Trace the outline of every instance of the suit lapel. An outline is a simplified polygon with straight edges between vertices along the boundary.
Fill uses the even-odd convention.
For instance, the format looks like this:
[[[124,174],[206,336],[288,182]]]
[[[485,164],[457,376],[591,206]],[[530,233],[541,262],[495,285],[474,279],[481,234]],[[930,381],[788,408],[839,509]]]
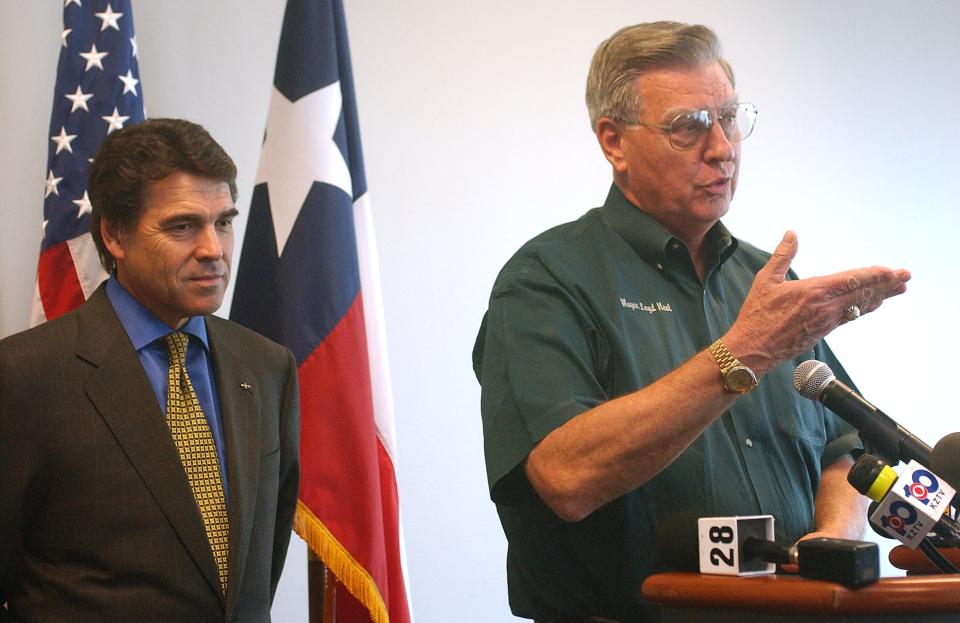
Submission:
[[[221,595],[215,560],[206,537],[201,517],[170,433],[151,386],[129,339],[101,286],[79,310],[80,336],[76,355],[98,367],[86,382],[86,393],[180,538],[215,593]]]
[[[258,397],[260,393],[258,380],[243,360],[243,354],[235,351],[236,345],[224,335],[222,320],[208,316],[206,324],[212,356],[225,438],[229,490],[228,513],[230,528],[229,582],[226,613],[229,617],[237,598],[236,591],[241,583],[247,560],[258,491],[258,476],[260,468],[260,418]]]

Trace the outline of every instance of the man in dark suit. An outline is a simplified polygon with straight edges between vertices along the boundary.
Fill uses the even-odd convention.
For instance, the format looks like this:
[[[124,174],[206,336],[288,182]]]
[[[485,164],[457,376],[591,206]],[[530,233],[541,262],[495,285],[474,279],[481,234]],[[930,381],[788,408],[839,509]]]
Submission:
[[[298,487],[298,392],[296,363],[288,350],[238,325],[210,315],[220,306],[228,280],[232,248],[236,169],[230,158],[202,127],[182,120],[156,119],[118,131],[106,138],[91,169],[89,189],[93,206],[92,232],[103,263],[112,276],[78,310],[0,342],[0,605],[0,621],[267,621],[288,546]]]

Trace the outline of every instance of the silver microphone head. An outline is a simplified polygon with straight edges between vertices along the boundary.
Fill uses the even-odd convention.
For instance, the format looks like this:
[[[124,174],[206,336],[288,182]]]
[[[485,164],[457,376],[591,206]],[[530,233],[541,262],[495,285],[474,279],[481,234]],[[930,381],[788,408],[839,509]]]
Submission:
[[[798,365],[794,374],[794,385],[797,391],[803,396],[811,400],[818,400],[823,389],[832,381],[836,378],[827,364],[817,360],[807,360]]]

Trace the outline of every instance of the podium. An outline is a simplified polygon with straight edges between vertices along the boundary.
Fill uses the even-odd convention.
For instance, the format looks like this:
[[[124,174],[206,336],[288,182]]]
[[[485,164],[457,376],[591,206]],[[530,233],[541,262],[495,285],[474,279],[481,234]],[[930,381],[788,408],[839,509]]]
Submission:
[[[941,623],[960,621],[960,576],[922,576],[882,579],[875,583],[856,589],[830,582],[807,579],[792,575],[769,575],[749,577],[740,577],[671,572],[651,576],[642,585],[642,594],[644,598],[663,607],[661,623]]]

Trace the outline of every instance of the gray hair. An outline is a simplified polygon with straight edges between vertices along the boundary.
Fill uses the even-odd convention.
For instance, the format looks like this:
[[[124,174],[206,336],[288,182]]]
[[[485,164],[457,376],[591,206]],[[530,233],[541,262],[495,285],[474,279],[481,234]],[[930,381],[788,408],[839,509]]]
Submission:
[[[636,78],[647,71],[670,68],[694,68],[708,63],[719,62],[731,83],[735,84],[733,70],[727,61],[722,58],[720,42],[713,30],[706,26],[664,21],[629,26],[619,30],[599,45],[592,59],[586,86],[586,102],[593,131],[602,116],[629,123],[636,122],[643,105],[635,86]]]

